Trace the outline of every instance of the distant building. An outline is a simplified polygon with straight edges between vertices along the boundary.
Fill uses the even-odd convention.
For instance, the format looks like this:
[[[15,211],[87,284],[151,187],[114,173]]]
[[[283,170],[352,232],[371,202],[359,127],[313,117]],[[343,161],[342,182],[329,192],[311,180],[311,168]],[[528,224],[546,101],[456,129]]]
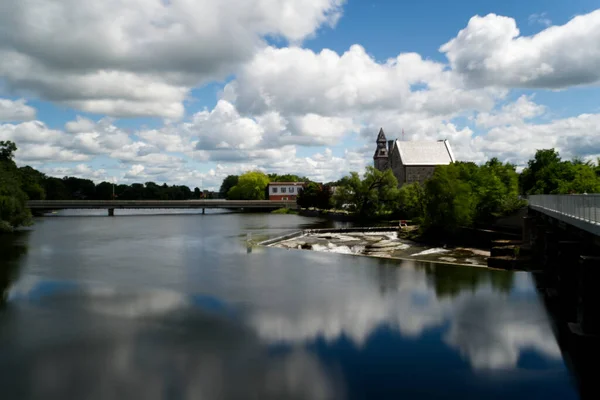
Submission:
[[[303,187],[305,183],[303,182],[271,182],[268,186],[268,190],[269,200],[277,200],[282,201],[289,200],[291,201],[296,199],[299,189]]]
[[[409,183],[418,182],[422,183],[433,175],[434,170],[437,165],[447,165],[455,161],[455,160],[450,144],[447,140],[433,141],[411,141],[387,140],[382,128],[380,130],[376,141],[377,145],[374,157],[374,167],[381,171],[391,168],[398,182],[399,186]]]

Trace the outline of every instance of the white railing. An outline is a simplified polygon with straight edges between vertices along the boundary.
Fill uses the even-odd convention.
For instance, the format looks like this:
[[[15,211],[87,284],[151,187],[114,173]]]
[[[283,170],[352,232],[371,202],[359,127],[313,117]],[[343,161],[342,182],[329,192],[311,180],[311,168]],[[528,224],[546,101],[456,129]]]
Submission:
[[[583,229],[600,235],[600,194],[584,194],[582,195],[533,195],[528,197],[529,205],[531,208],[549,215],[553,217],[576,226]]]

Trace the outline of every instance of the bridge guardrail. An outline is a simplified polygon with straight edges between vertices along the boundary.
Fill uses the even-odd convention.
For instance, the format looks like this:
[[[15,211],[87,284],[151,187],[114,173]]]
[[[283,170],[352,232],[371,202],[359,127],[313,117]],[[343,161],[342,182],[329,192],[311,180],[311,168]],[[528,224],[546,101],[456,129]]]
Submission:
[[[596,232],[600,231],[600,194],[583,194],[581,195],[531,195],[528,199],[530,207],[537,210],[545,213],[565,222],[577,225],[582,229],[591,230]]]

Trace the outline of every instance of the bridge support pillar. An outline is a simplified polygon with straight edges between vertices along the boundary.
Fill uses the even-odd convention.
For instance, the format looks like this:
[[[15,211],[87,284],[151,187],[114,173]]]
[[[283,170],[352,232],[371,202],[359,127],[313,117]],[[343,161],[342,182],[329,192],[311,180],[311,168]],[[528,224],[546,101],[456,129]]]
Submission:
[[[109,208],[108,211],[108,216],[112,216],[110,217],[114,216],[114,208]]]
[[[532,231],[534,227],[535,222],[535,218],[531,216],[524,216],[522,222],[523,222],[522,229],[522,240],[524,245],[531,245],[532,239]]]
[[[558,241],[558,252],[556,268],[556,273],[551,275],[554,279],[558,293],[561,315],[564,320],[572,322],[577,321],[577,311],[579,296],[579,284],[578,279],[580,266],[579,262],[582,246],[580,241]]]
[[[598,284],[600,277],[600,257],[582,256],[580,262],[579,287],[579,300],[577,318],[580,333],[587,335],[600,335],[600,315],[597,309],[597,305],[600,301],[600,292],[598,289]]]

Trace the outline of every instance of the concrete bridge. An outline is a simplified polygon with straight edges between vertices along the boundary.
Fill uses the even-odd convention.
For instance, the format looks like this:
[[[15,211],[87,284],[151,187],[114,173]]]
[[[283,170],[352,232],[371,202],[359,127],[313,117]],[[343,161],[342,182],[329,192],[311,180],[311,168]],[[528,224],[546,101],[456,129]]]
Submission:
[[[273,210],[281,208],[297,208],[296,201],[247,200],[31,200],[27,202],[27,207],[34,211],[42,212],[53,210],[76,209],[107,209],[109,216],[114,216],[114,209],[202,209],[203,215],[206,208],[214,208],[236,210]]]
[[[560,306],[560,316],[566,324],[571,332],[579,336],[600,338],[600,313],[598,309],[600,302],[600,292],[597,287],[600,279],[600,193],[587,195],[537,195],[529,197],[529,212],[523,223],[523,243],[521,249],[530,252],[533,261],[532,268],[539,270],[537,279],[542,281],[548,296]]]

